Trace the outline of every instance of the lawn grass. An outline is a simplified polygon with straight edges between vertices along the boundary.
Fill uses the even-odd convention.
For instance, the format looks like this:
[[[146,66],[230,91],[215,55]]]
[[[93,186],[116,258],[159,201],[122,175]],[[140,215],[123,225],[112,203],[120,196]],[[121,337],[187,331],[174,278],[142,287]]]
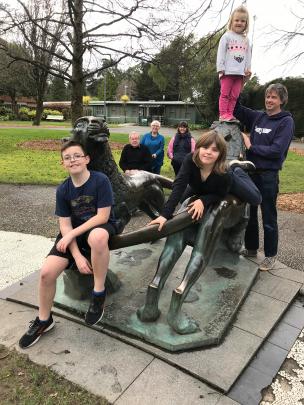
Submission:
[[[57,151],[34,150],[22,148],[20,144],[27,141],[36,140],[47,140],[52,139],[57,140],[69,135],[69,131],[59,131],[50,129],[28,128],[30,129],[0,128],[0,183],[28,184],[44,184],[55,185],[60,183],[66,176],[66,171],[61,167],[59,152]],[[112,133],[110,139],[112,141],[124,144],[128,142],[128,134],[118,133]],[[168,158],[164,165],[163,175],[173,177],[173,171]],[[113,151],[114,158],[118,163],[120,156],[120,151]]]
[[[280,193],[287,193],[304,192],[304,156],[300,156],[295,153],[290,151],[284,165],[283,169],[280,173]]]
[[[69,405],[109,405],[109,403],[105,398],[94,395],[77,385],[61,377],[49,368],[34,363],[29,360],[28,356],[18,353],[14,350],[9,350],[0,344],[0,403],[3,404],[20,404],[37,405],[35,404],[54,405],[62,404]]]
[[[0,127],[24,127],[35,128],[60,127],[64,127],[71,128],[72,126],[71,121],[41,121],[40,125],[39,127],[35,126],[33,126],[33,122],[31,121],[26,121],[15,120],[11,121],[0,121]]]
[[[49,129],[43,129],[31,127],[27,129],[11,128],[0,128],[0,183],[28,184],[37,184],[54,185],[58,184],[66,177],[66,173],[60,164],[60,157],[58,151],[50,151],[25,149],[20,146],[20,143],[31,140],[37,140],[60,139],[69,135],[69,129],[60,131]],[[304,157],[298,155],[293,152],[289,152],[285,163],[284,168],[280,174],[280,193],[289,193],[304,192],[304,178],[303,174]],[[169,160],[166,155],[161,174],[174,179],[174,174]],[[120,133],[111,133],[110,141],[126,144],[128,141],[128,134]],[[112,152],[117,163],[119,161],[120,151],[115,150]],[[167,136],[165,139],[167,149],[169,139]]]

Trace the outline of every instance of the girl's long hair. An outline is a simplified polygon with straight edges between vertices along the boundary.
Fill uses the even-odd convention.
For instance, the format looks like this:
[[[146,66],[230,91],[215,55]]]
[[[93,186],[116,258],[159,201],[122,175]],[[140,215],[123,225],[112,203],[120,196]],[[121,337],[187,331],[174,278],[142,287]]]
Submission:
[[[212,130],[203,134],[196,143],[192,158],[197,167],[202,168],[204,167],[199,157],[199,151],[201,147],[208,148],[213,142],[219,151],[219,155],[213,167],[213,171],[219,174],[222,174],[226,172],[227,168],[226,164],[227,148],[226,142],[222,135],[220,135],[216,130]]]
[[[228,21],[227,28],[227,30],[231,30],[233,19],[235,14],[238,13],[245,14],[246,16],[246,26],[244,32],[243,30],[243,34],[245,37],[248,33],[249,29],[249,14],[247,8],[244,6],[242,5],[233,10]]]

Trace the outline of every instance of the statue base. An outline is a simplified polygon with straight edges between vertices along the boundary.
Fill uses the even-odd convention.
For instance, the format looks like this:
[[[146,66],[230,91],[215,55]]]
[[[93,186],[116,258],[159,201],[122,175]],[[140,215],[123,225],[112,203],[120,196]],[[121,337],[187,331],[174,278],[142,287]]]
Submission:
[[[179,285],[191,253],[191,248],[187,248],[170,275],[162,292],[159,304],[161,314],[156,322],[141,322],[138,318],[136,312],[145,302],[147,287],[155,272],[158,260],[165,242],[161,240],[151,244],[144,244],[125,248],[111,252],[110,268],[118,277],[122,283],[120,289],[107,297],[105,312],[101,324],[135,336],[152,344],[173,352],[211,345],[216,345],[220,343],[247,295],[253,283],[258,272],[258,268],[256,264],[229,250],[221,243],[217,249],[210,264],[193,287],[182,307],[182,311],[199,323],[200,331],[186,335],[181,335],[175,332],[168,324],[166,318],[173,290]],[[83,299],[71,298],[64,293],[64,284],[63,275],[58,279],[55,305],[69,311],[83,316],[89,306],[89,298]]]

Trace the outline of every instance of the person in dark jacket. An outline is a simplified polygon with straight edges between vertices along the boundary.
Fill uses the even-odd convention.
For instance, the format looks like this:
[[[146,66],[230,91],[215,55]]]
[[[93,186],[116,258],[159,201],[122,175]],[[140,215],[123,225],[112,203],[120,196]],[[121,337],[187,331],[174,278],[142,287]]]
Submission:
[[[264,248],[265,258],[260,265],[260,270],[264,271],[271,270],[275,265],[276,257],[278,249],[278,236],[277,209],[276,205],[279,188],[279,172],[282,168],[291,141],[294,135],[294,121],[290,113],[282,110],[283,106],[288,102],[288,92],[285,86],[279,83],[269,85],[265,92],[265,103],[266,111],[262,112],[250,109],[243,106],[238,102],[234,111],[234,116],[242,122],[250,132],[250,137],[243,134],[244,141],[247,151],[246,155],[248,160],[254,163],[256,170],[252,176],[253,181],[262,194],[262,199],[261,208],[264,233]],[[259,231],[257,210],[257,206],[251,206],[250,219],[246,230],[244,255],[251,257],[256,257],[259,246]]]
[[[127,174],[129,174],[135,170],[140,170],[151,171],[152,161],[152,156],[148,148],[144,145],[140,145],[140,135],[136,132],[131,132],[129,135],[129,144],[125,145],[122,151],[119,163],[120,168]]]
[[[195,141],[190,132],[189,131],[188,123],[185,121],[181,121],[178,125],[177,132],[175,136],[169,142],[167,154],[170,160],[176,176],[179,171],[183,161],[186,155],[191,152],[194,152],[195,146]]]

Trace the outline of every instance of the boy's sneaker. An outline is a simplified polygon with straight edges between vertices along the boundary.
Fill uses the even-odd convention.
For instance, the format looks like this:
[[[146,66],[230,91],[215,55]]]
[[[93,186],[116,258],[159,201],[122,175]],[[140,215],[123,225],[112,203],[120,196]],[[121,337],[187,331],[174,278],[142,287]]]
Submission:
[[[23,335],[19,341],[19,346],[24,349],[29,347],[35,344],[39,340],[42,335],[50,330],[55,326],[55,322],[53,320],[52,315],[51,313],[49,320],[46,322],[41,323],[41,322],[38,317],[30,322],[30,326],[27,332]]]
[[[257,250],[255,250],[245,249],[241,251],[241,254],[245,257],[257,257]]]
[[[244,171],[251,172],[255,171],[256,169],[255,164],[250,161],[243,160],[245,161],[238,160],[234,159],[236,160],[231,160],[229,163],[229,167],[232,169],[239,167],[243,169]]]
[[[274,257],[265,257],[265,258],[262,262],[259,267],[259,270],[264,271],[268,271],[273,269],[275,265],[276,260],[276,256],[272,256]]]
[[[104,296],[96,296],[92,295],[91,301],[87,312],[86,313],[85,318],[85,322],[90,325],[92,326],[99,322],[102,318],[103,317],[104,309],[106,294],[102,295]]]

